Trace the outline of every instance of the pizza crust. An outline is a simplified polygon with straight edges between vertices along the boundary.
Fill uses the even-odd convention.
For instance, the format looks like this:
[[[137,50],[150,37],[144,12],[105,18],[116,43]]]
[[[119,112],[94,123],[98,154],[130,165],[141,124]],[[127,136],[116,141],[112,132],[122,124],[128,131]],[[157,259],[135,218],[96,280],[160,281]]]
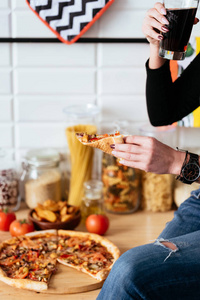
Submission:
[[[25,234],[25,236],[34,237],[36,236],[37,237],[41,235],[41,236],[44,235],[49,234],[53,235],[57,235],[57,230],[53,229],[48,230],[36,231]]]
[[[103,138],[93,142],[82,142],[82,137],[77,136],[78,140],[83,144],[92,147],[97,148],[101,150],[106,153],[111,154],[112,154],[113,149],[110,146],[110,145],[115,144],[120,144],[124,143],[123,136],[124,135],[115,135],[117,136],[112,136]]]

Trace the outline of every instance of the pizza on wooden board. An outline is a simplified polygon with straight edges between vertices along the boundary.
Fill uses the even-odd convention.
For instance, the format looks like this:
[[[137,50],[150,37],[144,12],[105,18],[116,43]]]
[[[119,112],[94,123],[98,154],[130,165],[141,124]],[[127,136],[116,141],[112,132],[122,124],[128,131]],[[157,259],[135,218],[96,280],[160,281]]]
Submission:
[[[48,285],[52,274],[56,273],[56,268],[57,262],[76,269],[87,274],[92,277],[100,281],[105,280],[114,263],[120,255],[119,249],[111,242],[105,238],[96,234],[85,233],[83,232],[63,230],[46,230],[48,231],[34,232],[26,235],[13,238],[0,244],[0,280],[9,285],[19,288],[33,290],[38,292],[43,291],[48,289]]]
[[[117,131],[113,134],[102,134],[104,135],[96,134],[92,134],[90,135],[86,133],[76,133],[76,136],[81,143],[88,146],[92,147],[97,148],[109,154],[111,154],[113,150],[110,146],[112,144],[119,144],[124,143],[123,136]]]

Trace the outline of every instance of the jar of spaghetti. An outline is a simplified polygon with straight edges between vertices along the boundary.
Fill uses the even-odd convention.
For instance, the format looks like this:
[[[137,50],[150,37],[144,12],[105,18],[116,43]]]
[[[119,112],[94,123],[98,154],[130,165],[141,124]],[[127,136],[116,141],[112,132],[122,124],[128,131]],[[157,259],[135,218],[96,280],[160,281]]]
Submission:
[[[111,155],[104,153],[102,159],[102,180],[104,185],[103,190],[104,203],[105,209],[109,212],[121,214],[131,213],[136,211],[139,207],[140,203],[140,171],[136,169],[125,166],[120,164],[118,159]]]
[[[56,201],[60,201],[62,198],[62,185],[61,172],[59,168],[60,161],[60,157],[58,152],[53,149],[36,149],[28,152],[25,158],[25,162],[23,164],[23,172],[21,178],[21,192],[22,198],[24,195],[25,201],[29,208],[35,208],[39,202],[41,204],[45,201],[49,199]]]
[[[97,178],[96,174],[98,173],[98,155],[94,148],[88,147],[80,143],[75,134],[78,133],[97,134],[98,122],[100,115],[100,109],[94,104],[87,103],[89,104],[83,104],[71,105],[64,108],[64,112],[66,119],[66,127],[65,131],[68,149],[69,151],[70,173],[69,193],[68,202],[71,205],[80,206],[84,195],[84,182],[88,181],[94,178]]]

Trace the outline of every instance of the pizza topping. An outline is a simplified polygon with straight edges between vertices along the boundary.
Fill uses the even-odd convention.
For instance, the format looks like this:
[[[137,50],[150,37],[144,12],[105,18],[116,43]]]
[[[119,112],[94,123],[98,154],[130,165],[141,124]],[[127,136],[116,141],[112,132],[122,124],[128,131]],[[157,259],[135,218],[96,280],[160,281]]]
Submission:
[[[107,137],[112,137],[119,136],[121,132],[117,131],[113,134],[101,134],[103,135],[97,134],[99,135],[95,134],[90,134],[92,135],[85,133],[76,133],[77,138],[82,140],[81,141],[81,142],[86,143],[91,143]]]
[[[28,267],[20,267],[19,269],[15,274],[13,278],[22,279],[27,277],[29,272],[29,271]]]
[[[20,258],[16,258],[16,256],[10,256],[12,257],[8,257],[2,260],[0,260],[0,265],[5,266],[10,266],[14,264],[15,264],[20,261]]]

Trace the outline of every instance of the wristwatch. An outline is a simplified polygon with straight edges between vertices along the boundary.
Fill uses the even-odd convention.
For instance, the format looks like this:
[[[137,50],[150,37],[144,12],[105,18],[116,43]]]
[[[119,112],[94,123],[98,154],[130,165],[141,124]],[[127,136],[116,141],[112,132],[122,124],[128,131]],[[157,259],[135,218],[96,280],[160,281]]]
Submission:
[[[186,150],[182,150],[177,147],[176,149],[179,151],[185,152],[186,153],[184,162],[182,166],[180,174],[176,179],[180,180],[182,182],[187,184],[191,184],[196,181],[197,181],[200,176],[200,175],[199,156],[197,154],[191,153]]]

